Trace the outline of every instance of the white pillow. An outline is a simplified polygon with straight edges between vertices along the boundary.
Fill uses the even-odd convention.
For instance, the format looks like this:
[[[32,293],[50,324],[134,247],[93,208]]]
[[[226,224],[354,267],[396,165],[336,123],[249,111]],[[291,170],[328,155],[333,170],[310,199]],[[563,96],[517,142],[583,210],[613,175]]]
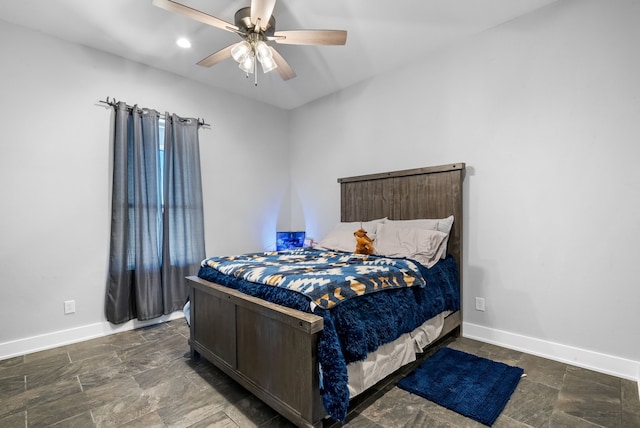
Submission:
[[[454,220],[453,214],[449,217],[441,219],[425,219],[403,220],[387,220],[387,224],[392,224],[397,226],[422,229],[437,230],[449,234]]]
[[[446,242],[447,234],[438,230],[402,227],[398,227],[387,224],[379,224],[377,231],[377,237],[375,245],[376,254],[392,257],[404,257],[413,259],[417,261],[428,268],[432,267],[439,260],[443,257],[443,254],[446,250]]]
[[[376,239],[377,226],[387,221],[387,218],[383,218],[364,222],[343,222],[339,223],[320,241],[318,243],[317,248],[350,252],[355,252],[356,242],[354,232],[362,227],[366,231],[368,236],[372,241]]]
[[[427,230],[436,230],[444,233],[447,235],[444,243],[444,250],[441,258],[444,259],[447,253],[448,237],[449,234],[454,221],[454,216],[453,215],[442,219],[425,219],[403,220],[388,220],[385,224],[399,229],[402,228],[411,228]]]

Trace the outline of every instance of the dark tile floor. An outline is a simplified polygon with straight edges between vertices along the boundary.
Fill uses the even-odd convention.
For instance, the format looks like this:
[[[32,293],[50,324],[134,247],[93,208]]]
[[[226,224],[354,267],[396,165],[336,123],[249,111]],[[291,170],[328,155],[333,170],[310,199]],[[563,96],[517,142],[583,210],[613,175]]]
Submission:
[[[167,323],[1,361],[0,366],[0,427],[240,427],[291,427],[289,423],[206,361],[189,359],[187,339],[189,332],[184,320]],[[527,372],[494,427],[640,427],[640,403],[636,383],[463,338],[450,338],[439,344],[521,367]],[[390,378],[353,400],[346,427],[481,427],[478,423],[395,387],[399,375]]]

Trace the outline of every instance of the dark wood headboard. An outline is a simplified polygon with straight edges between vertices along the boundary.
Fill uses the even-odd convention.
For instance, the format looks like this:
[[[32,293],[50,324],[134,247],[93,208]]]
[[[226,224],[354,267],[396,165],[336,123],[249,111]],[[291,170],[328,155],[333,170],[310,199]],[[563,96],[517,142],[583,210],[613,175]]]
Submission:
[[[337,179],[341,186],[341,222],[364,221],[386,217],[393,220],[403,220],[423,218],[443,218],[454,215],[454,222],[449,239],[448,250],[458,263],[459,268],[462,273],[462,242],[463,220],[462,185],[465,169],[465,163],[451,164]]]

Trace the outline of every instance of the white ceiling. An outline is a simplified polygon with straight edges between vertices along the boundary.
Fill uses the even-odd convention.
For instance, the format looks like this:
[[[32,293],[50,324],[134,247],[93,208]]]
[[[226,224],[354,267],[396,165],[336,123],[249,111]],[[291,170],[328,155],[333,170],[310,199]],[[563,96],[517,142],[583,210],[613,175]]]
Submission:
[[[276,73],[263,74],[259,71],[257,88],[253,83],[253,77],[247,79],[232,58],[210,68],[196,66],[197,62],[214,52],[240,40],[238,35],[202,24],[153,6],[151,0],[1,0],[0,5],[0,19],[34,29],[68,41],[84,45],[176,74],[197,81],[286,109],[291,109],[391,69],[401,67],[437,48],[493,27],[539,8],[557,0],[278,0],[274,12],[277,30],[302,29],[339,29],[348,31],[347,45],[343,46],[306,46],[274,45],[296,72],[297,77],[284,83]],[[236,10],[249,5],[251,0],[177,0],[184,4],[233,23]],[[188,37],[193,47],[185,50],[175,44],[177,37]]]

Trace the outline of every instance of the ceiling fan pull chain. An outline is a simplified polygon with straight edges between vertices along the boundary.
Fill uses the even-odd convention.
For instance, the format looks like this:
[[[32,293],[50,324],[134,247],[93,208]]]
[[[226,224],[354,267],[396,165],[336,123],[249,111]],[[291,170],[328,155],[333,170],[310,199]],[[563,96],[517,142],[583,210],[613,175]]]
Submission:
[[[257,58],[254,62],[254,84],[257,88],[258,84],[257,77],[258,76],[257,69]]]

